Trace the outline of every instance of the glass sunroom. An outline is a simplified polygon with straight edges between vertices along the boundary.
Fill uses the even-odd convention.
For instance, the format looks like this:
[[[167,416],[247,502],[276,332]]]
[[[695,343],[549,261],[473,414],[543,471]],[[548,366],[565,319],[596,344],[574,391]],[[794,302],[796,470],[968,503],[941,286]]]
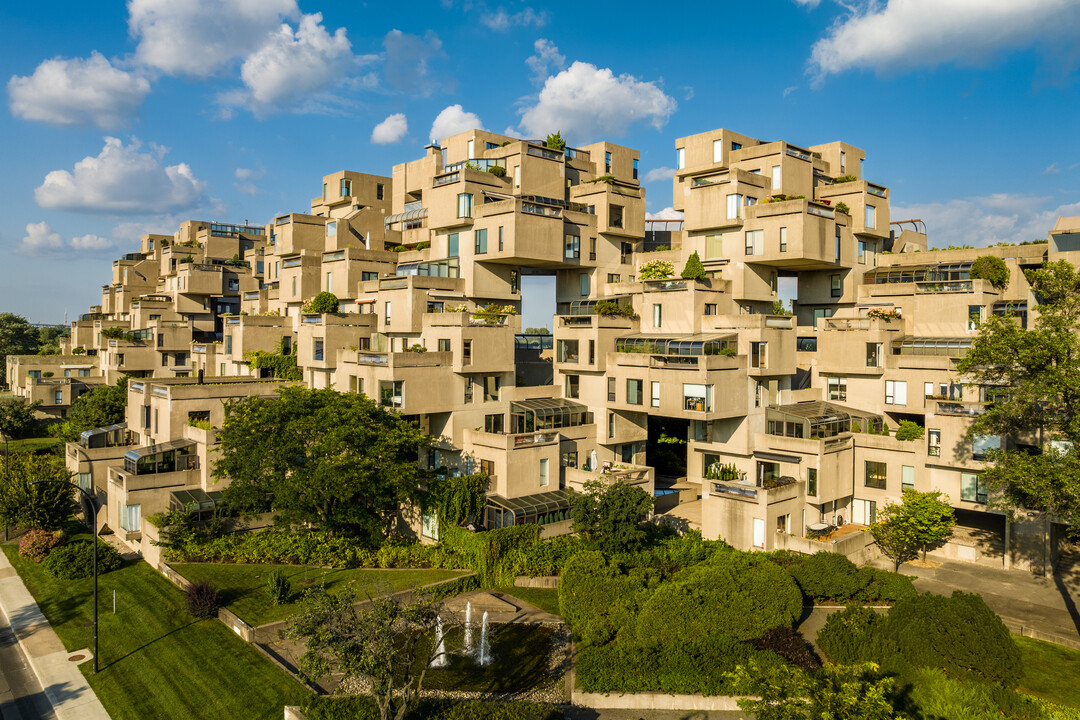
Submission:
[[[490,529],[526,524],[536,524],[543,525],[569,520],[569,500],[566,490],[556,490],[522,497],[509,499],[496,495],[488,495],[485,516],[485,528]]]
[[[124,458],[125,472],[134,475],[175,472],[197,469],[199,464],[195,441],[182,439],[135,449],[127,452]]]
[[[667,336],[635,335],[616,339],[616,352],[641,353],[672,356],[702,356],[735,354],[737,347],[737,336],[733,334],[715,335],[704,335]]]
[[[881,417],[872,413],[866,413],[823,401],[808,401],[789,405],[767,407],[766,412],[767,434],[786,437],[816,439],[828,438],[845,432],[880,432],[882,424]]]
[[[593,424],[593,416],[587,406],[562,398],[537,398],[511,402],[510,408],[511,418],[511,434],[527,433]]]

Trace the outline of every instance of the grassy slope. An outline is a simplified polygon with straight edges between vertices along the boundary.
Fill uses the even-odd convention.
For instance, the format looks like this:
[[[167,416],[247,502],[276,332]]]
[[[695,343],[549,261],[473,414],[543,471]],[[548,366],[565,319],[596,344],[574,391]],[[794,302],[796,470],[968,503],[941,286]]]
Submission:
[[[222,594],[228,608],[249,624],[256,626],[289,618],[298,609],[295,602],[277,606],[271,605],[266,594],[267,576],[275,569],[284,569],[292,584],[294,602],[304,589],[324,582],[330,592],[350,589],[362,597],[368,594],[381,595],[460,576],[464,571],[435,569],[397,570],[371,569],[327,569],[316,567],[272,565],[243,565],[199,563],[173,565],[174,569],[189,580],[204,580],[214,585]]]
[[[495,588],[499,591],[517,598],[551,614],[560,615],[558,593],[558,589],[515,587],[505,587]]]
[[[1023,655],[1024,673],[1018,689],[1022,692],[1073,707],[1080,707],[1080,683],[1076,682],[1080,675],[1080,651],[1029,638],[1013,636]]]
[[[114,720],[166,717],[173,719],[215,717],[280,719],[283,705],[300,703],[308,691],[216,620],[194,622],[185,610],[182,593],[144,562],[128,562],[122,569],[100,576],[99,674],[92,676],[90,662],[80,667]],[[47,576],[37,564],[18,556],[16,545],[3,548],[69,651],[92,646],[92,580],[60,581]],[[116,615],[112,611],[113,590],[116,594]]]

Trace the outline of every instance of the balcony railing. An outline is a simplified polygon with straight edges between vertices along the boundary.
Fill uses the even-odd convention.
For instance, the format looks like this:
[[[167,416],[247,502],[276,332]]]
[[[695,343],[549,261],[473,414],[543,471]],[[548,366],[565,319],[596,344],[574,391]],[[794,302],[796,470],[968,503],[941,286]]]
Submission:
[[[513,435],[513,445],[515,448],[539,445],[550,444],[558,441],[558,432],[536,432],[532,433]]]

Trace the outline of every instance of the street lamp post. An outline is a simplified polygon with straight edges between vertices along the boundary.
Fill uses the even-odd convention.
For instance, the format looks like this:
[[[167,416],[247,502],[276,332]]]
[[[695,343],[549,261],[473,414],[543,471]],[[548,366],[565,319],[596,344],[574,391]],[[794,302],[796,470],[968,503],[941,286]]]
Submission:
[[[93,673],[98,673],[98,573],[97,568],[98,550],[97,546],[98,542],[96,530],[96,517],[97,509],[96,502],[93,496],[76,483],[58,480],[40,480],[29,483],[33,486],[46,483],[66,485],[73,487],[80,491],[86,500],[91,512],[91,530],[93,541],[93,657]]]

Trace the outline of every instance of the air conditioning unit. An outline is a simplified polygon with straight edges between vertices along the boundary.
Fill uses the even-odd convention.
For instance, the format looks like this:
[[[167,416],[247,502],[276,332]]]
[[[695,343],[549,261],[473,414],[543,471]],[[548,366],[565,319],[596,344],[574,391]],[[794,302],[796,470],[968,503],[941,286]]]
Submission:
[[[834,526],[839,527],[843,526],[845,524],[844,517],[838,513],[834,518]]]

